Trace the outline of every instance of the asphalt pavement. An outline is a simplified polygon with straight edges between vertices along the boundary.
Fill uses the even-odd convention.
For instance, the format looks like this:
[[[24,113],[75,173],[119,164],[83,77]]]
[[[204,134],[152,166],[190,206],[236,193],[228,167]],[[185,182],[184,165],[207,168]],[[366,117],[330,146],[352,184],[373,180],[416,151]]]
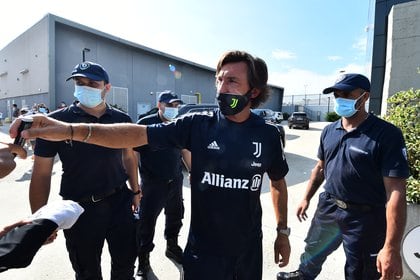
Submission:
[[[273,245],[276,234],[276,225],[267,178],[265,176],[261,196],[261,201],[263,209],[263,243],[264,253],[263,280],[275,280],[278,271],[291,271],[297,269],[300,255],[304,247],[304,238],[309,227],[311,218],[317,203],[317,194],[312,201],[309,208],[309,219],[301,224],[295,216],[295,210],[303,195],[310,172],[317,160],[316,156],[321,130],[328,123],[322,122],[310,122],[310,130],[296,129],[290,129],[284,124],[286,135],[286,156],[290,170],[286,178],[288,187],[289,198],[288,205],[288,223],[292,230],[290,237],[292,251],[289,266],[280,269],[274,262]],[[51,244],[42,247],[29,267],[22,269],[13,269],[0,274],[0,279],[27,280],[50,280],[75,279],[67,254],[63,233],[59,232],[58,238]],[[9,224],[30,214],[30,210],[28,198],[28,190],[32,169],[31,150],[29,150],[29,156],[27,160],[16,159],[17,167],[9,176],[0,180],[0,226]],[[169,280],[180,279],[180,268],[175,266],[164,254],[166,243],[163,236],[164,221],[162,213],[158,220],[154,242],[156,246],[151,255],[151,264],[153,271],[150,280]],[[333,280],[344,279],[344,266],[345,258],[341,245],[334,253],[329,256],[318,279]],[[186,180],[183,187],[184,194],[185,212],[184,225],[181,230],[179,240],[181,245],[185,245],[188,231],[190,216],[190,190]],[[57,159],[53,170],[50,202],[59,199],[58,192],[61,173],[61,162]],[[109,279],[110,271],[110,258],[105,245],[102,260],[102,267],[104,279]],[[8,129],[8,124],[0,126],[0,141],[12,142],[7,133]]]

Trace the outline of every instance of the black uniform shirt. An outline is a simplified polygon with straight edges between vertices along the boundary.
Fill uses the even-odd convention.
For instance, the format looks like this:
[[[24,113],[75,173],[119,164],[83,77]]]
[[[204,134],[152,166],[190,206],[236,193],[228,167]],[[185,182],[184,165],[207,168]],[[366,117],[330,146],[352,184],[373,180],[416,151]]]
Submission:
[[[178,148],[170,147],[159,149],[152,149],[149,145],[145,145],[133,149],[140,153],[139,168],[142,179],[165,181],[180,177],[182,175],[181,156],[181,150]],[[139,120],[137,124],[145,125],[162,123],[162,120],[157,113],[145,117]]]
[[[325,190],[340,199],[349,202],[360,204],[366,204],[380,206],[384,206],[386,202],[386,195],[383,177],[391,177],[408,178],[409,172],[406,150],[403,136],[399,128],[373,115],[369,115],[369,117],[355,130],[348,132],[344,130],[339,120],[325,127],[321,135],[321,141],[318,153],[318,157],[325,162]]]
[[[35,155],[43,157],[53,157],[58,153],[62,163],[62,177],[61,182],[60,195],[65,198],[77,201],[82,198],[97,194],[102,194],[123,184],[128,178],[122,163],[122,149],[112,149],[81,142],[73,141],[72,145],[68,144],[63,141],[57,142],[49,141],[37,138],[35,149]],[[76,106],[72,105],[68,107],[51,113],[49,116],[62,121],[73,123],[102,123],[106,124],[115,123],[130,123],[131,119],[128,115],[114,108],[107,105],[106,113],[99,118],[88,114]]]
[[[272,125],[266,124],[264,120],[252,113],[249,119],[242,123],[231,122],[222,115],[218,109],[213,115],[203,114],[197,114],[185,117],[167,125],[149,126],[147,130],[149,145],[158,146],[173,146],[190,149],[192,155],[191,182],[191,221],[189,241],[201,250],[220,255],[238,255],[248,248],[249,244],[258,241],[261,236],[261,220],[262,212],[259,198],[262,184],[263,175],[266,171],[272,180],[280,180],[288,173],[288,166],[285,159],[281,143],[279,131]]]

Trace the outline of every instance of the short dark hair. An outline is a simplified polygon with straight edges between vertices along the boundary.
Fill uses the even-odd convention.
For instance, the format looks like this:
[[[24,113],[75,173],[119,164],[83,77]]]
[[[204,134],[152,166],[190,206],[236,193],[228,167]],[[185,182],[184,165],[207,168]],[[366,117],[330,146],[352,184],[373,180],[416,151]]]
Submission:
[[[248,72],[247,76],[249,85],[251,89],[255,88],[259,90],[259,95],[256,97],[251,99],[251,108],[256,108],[267,100],[269,96],[269,88],[267,84],[268,77],[268,73],[267,66],[264,60],[258,57],[254,57],[247,52],[235,50],[236,51],[229,51],[223,54],[219,60],[216,70],[216,77],[223,66],[229,63],[242,62],[246,63],[248,68]]]

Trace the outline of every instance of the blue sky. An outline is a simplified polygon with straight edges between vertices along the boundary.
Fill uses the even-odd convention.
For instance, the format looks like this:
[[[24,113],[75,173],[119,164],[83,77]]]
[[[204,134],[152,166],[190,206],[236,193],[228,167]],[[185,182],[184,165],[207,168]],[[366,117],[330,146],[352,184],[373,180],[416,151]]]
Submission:
[[[316,94],[334,82],[340,71],[357,72],[370,76],[370,58],[368,37],[372,32],[373,11],[372,0],[204,0],[200,1],[194,0],[121,0],[117,1],[79,0],[66,1],[50,0],[9,0],[2,3],[0,22],[0,49],[5,46],[49,12],[56,15],[118,37],[201,64],[214,68],[220,55],[227,50],[236,49],[245,50],[266,60],[269,70],[269,83],[285,87],[285,94]]]

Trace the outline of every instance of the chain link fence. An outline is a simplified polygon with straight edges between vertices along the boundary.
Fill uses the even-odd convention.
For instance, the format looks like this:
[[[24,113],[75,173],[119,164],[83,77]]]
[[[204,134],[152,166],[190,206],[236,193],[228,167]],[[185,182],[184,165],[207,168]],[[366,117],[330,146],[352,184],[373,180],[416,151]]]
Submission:
[[[282,112],[290,114],[298,111],[302,112],[306,112],[311,121],[325,121],[326,115],[330,112],[334,112],[334,98],[333,94],[307,94],[305,95],[287,95],[283,97]],[[366,108],[369,108],[369,102],[366,103]]]

